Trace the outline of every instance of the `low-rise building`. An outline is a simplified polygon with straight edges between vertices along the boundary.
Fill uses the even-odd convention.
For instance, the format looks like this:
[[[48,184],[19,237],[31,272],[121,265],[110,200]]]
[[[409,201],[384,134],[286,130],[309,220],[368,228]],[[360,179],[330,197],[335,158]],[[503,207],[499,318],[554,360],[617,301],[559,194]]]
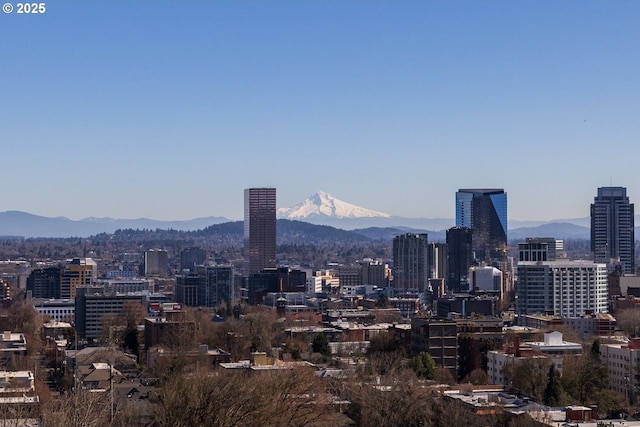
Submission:
[[[43,324],[41,330],[41,337],[44,341],[49,340],[66,340],[69,338],[73,338],[75,332],[72,325],[68,322],[50,321],[50,322]]]
[[[195,329],[195,322],[177,318],[172,319],[165,317],[149,317],[144,319],[144,344],[147,349],[160,345],[170,348],[189,348],[194,345]]]
[[[94,392],[101,392],[105,393],[110,391],[115,381],[120,381],[124,376],[116,369],[112,367],[109,363],[100,362],[96,362],[86,366],[80,366],[78,370],[78,379],[80,387],[83,390]]]
[[[15,356],[26,356],[27,352],[26,339],[24,333],[17,333],[9,331],[4,331],[0,336],[0,366],[7,367]]]
[[[241,370],[264,371],[288,369],[301,368],[299,367],[315,368],[315,365],[306,361],[285,361],[278,358],[272,357],[263,352],[252,352],[250,360],[241,360],[237,362],[221,363],[218,365],[221,367],[228,370]]]
[[[564,317],[546,314],[536,315],[528,315],[524,316],[524,325],[544,330],[548,330],[562,326],[566,326],[576,332],[580,338],[584,340],[594,336],[614,336],[617,323],[615,317],[607,313],[600,313],[592,314],[588,313],[580,317]]]
[[[75,302],[76,327],[79,337],[91,340],[97,340],[104,337],[110,332],[105,330],[106,315],[121,316],[124,307],[130,304],[134,304],[141,305],[146,311],[150,303],[157,302],[163,302],[167,299],[165,295],[161,294],[152,294],[146,291],[134,292],[123,294],[107,292],[103,287],[79,287],[77,291]]]
[[[491,350],[502,348],[505,340],[504,323],[503,318],[491,317],[480,317],[478,318],[464,318],[456,319],[458,334],[458,354],[459,380],[463,379],[472,372],[477,369],[486,369],[486,353]]]
[[[223,363],[229,363],[231,359],[231,353],[219,348],[215,349],[209,349],[207,345],[201,345],[197,348],[183,349],[171,349],[159,346],[154,347],[147,349],[147,368],[152,371],[158,366],[161,366],[164,360],[169,360],[168,364],[177,357],[179,357],[187,361],[187,363],[205,363],[211,366],[216,366]]]
[[[119,372],[128,374],[137,372],[136,367],[137,363],[135,357],[124,353],[122,351],[109,347],[87,347],[80,350],[65,350],[64,355],[65,359],[66,373],[72,376],[80,372],[88,372],[91,366],[96,363],[103,363],[111,365]]]
[[[22,415],[24,421],[28,418],[34,417],[38,408],[39,398],[35,389],[34,375],[32,371],[0,371],[0,404],[3,410],[0,414],[0,425],[28,425],[26,424],[11,423],[4,424],[2,419],[12,413]],[[7,409],[12,407],[13,411]],[[38,424],[28,424],[32,426]],[[3,420],[7,422],[12,420]]]
[[[34,309],[39,313],[55,321],[68,322],[75,322],[75,299],[33,299],[32,301]]]
[[[411,354],[415,355],[421,352],[428,352],[434,360],[436,366],[448,369],[454,378],[458,378],[458,350],[457,325],[455,321],[451,321],[427,318],[413,318],[411,322]]]
[[[562,374],[564,357],[571,355],[578,355],[582,353],[582,344],[564,341],[560,332],[554,331],[549,333],[544,333],[544,341],[537,341],[521,342],[519,338],[515,339],[513,345],[505,351],[494,350],[487,353],[487,373],[491,384],[509,386],[509,374],[513,367],[524,360],[533,358],[546,359],[553,363],[558,371]]]
[[[556,427],[567,426],[594,427],[611,426],[640,427],[640,422],[626,419],[599,419],[596,408],[575,405],[564,407],[551,408],[521,397],[507,393],[499,389],[484,386],[467,389],[451,389],[443,392],[444,402],[451,408],[456,410],[461,409],[477,418],[484,425],[493,425],[498,419],[505,420],[510,420],[509,424],[520,425],[528,425]]]
[[[600,345],[600,353],[601,359],[606,367],[609,374],[609,388],[628,397],[635,397],[640,389],[640,338],[632,338],[628,343],[609,343]]]

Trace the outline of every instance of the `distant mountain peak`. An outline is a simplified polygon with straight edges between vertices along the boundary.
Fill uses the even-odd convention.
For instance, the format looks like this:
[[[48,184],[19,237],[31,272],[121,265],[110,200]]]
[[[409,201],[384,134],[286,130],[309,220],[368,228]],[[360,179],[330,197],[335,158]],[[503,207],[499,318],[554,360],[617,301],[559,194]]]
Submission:
[[[374,218],[388,218],[392,217],[388,214],[360,207],[343,201],[324,191],[318,191],[302,202],[290,208],[282,208],[278,209],[278,217],[297,220],[321,217],[337,218],[341,219]]]

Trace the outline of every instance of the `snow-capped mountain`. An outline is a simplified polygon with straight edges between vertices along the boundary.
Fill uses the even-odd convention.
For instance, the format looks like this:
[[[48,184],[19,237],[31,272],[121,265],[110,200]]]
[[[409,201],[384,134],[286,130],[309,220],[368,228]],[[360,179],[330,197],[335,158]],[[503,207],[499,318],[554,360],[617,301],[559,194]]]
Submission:
[[[392,217],[388,214],[360,207],[343,201],[336,198],[330,194],[322,191],[318,191],[300,203],[290,208],[282,208],[278,209],[278,217],[287,219],[298,220],[306,220],[321,217],[326,217],[338,219],[386,218]]]

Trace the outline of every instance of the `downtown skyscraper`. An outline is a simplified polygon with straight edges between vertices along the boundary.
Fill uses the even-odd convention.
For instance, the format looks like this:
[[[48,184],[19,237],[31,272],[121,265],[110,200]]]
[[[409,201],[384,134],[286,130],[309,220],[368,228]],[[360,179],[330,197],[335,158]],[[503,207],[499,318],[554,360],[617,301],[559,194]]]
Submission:
[[[276,188],[250,188],[244,190],[244,253],[245,263],[249,266],[246,270],[247,275],[255,273],[267,268],[276,268]]]
[[[406,292],[412,292],[414,293],[423,292],[428,289],[428,282],[430,270],[429,259],[430,252],[429,248],[428,237],[427,233],[416,234],[408,233],[393,237],[393,285],[397,292],[401,293]]]
[[[456,227],[465,227],[472,230],[472,246],[477,262],[489,264],[502,261],[507,243],[507,195],[503,189],[460,189],[456,194]]]
[[[630,274],[635,273],[635,248],[634,225],[634,206],[629,200],[624,187],[599,187],[597,191],[597,195],[591,205],[591,249],[595,263],[606,263],[610,271],[619,268],[620,272]]]
[[[447,291],[456,292],[462,292],[468,289],[468,272],[473,263],[472,236],[472,230],[467,227],[454,227],[446,231],[447,256],[448,260],[446,285]]]

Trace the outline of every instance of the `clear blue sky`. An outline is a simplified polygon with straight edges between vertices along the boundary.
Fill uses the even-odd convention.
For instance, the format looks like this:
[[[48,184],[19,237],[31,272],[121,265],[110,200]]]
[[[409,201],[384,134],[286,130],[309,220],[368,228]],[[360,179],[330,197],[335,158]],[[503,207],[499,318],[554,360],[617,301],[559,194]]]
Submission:
[[[0,14],[0,139],[2,166],[0,210],[20,210],[46,216],[184,219],[211,215],[242,218],[244,187],[276,186],[279,208],[293,205],[320,189],[355,205],[406,217],[454,217],[456,189],[497,186],[508,191],[510,219],[536,220],[587,216],[598,186],[625,185],[632,201],[640,204],[640,1],[102,1],[47,1],[44,15]]]

